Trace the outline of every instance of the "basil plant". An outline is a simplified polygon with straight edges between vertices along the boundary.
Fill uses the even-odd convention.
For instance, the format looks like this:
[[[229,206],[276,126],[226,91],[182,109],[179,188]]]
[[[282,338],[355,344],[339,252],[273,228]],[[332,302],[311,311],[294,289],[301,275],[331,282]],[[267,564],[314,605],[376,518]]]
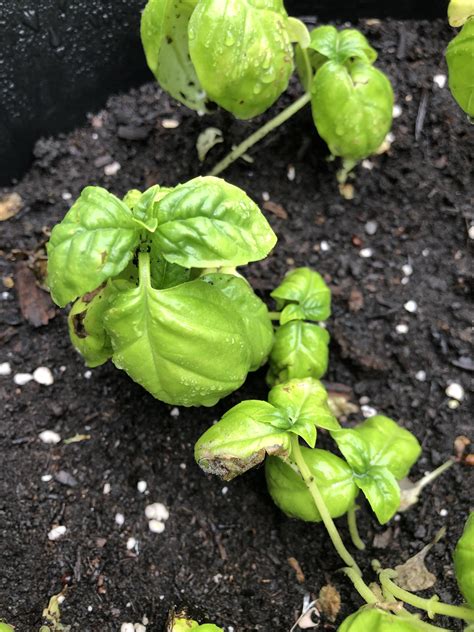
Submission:
[[[247,281],[235,272],[235,267],[265,258],[276,244],[276,237],[257,205],[240,189],[220,179],[204,176],[169,189],[155,185],[143,193],[131,191],[121,200],[101,187],[87,187],[60,223],[53,228],[48,245],[48,281],[53,299],[61,308],[74,301],[68,320],[71,340],[90,367],[98,366],[109,359],[158,399],[171,404],[190,406],[210,406],[239,387],[249,372],[257,369],[266,361],[273,344],[273,328],[266,306],[254,293]]]
[[[234,0],[230,3],[219,0],[177,0],[171,3],[164,0],[149,0],[142,15],[141,36],[148,64],[160,84],[175,98],[191,108],[204,111],[209,99],[243,120],[262,113],[272,105],[286,88],[294,68],[292,41],[297,40],[302,24],[287,15],[282,0],[260,0],[256,2],[245,0]]]
[[[474,117],[474,0],[451,0],[448,9],[448,17],[450,25],[456,27],[462,27],[460,32],[449,44],[446,51],[446,57],[449,75],[449,86],[452,94],[458,104],[470,117]]]
[[[341,428],[328,405],[327,393],[321,382],[312,378],[294,379],[276,386],[270,391],[267,402],[256,400],[244,401],[235,406],[201,436],[195,446],[195,459],[203,470],[229,480],[264,461],[268,489],[276,505],[288,515],[305,521],[320,522],[322,518],[319,509],[314,503],[306,481],[302,475],[299,452],[311,479],[317,485],[325,505],[331,517],[338,517],[351,510],[360,491],[365,496],[380,523],[386,523],[396,512],[400,504],[400,489],[398,481],[405,477],[420,454],[421,448],[416,438],[389,418],[382,416],[374,416],[352,429]],[[318,427],[328,430],[342,456],[315,447]],[[307,447],[295,447],[298,437],[302,438]]]
[[[303,59],[300,55],[300,74],[310,90],[313,119],[319,134],[326,142],[333,156],[339,156],[346,160],[356,162],[377,151],[391,127],[393,107],[393,93],[391,85],[386,75],[373,66],[377,58],[376,52],[361,33],[352,29],[337,30],[331,26],[322,26],[312,30],[308,53],[311,68],[308,75],[308,67],[303,65]]]
[[[189,107],[199,111],[210,110],[210,103],[214,102],[240,119],[249,119],[265,112],[284,93],[296,65],[306,94],[278,115],[255,134],[232,151],[212,172],[215,176],[268,133],[310,102],[316,127],[320,135],[327,143],[332,154],[353,163],[375,152],[383,141],[392,123],[393,93],[388,78],[373,65],[378,56],[364,36],[356,30],[346,29],[339,32],[332,26],[321,26],[310,33],[302,22],[287,15],[282,0],[233,0],[227,3],[220,0],[148,0],[141,21],[141,37],[148,65],[163,88],[175,98]]]

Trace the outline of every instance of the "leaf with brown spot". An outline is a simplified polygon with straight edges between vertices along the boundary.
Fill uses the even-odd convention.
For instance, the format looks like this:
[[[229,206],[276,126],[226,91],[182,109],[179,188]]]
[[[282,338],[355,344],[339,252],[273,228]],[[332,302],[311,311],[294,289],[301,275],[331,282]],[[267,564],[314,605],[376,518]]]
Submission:
[[[24,262],[20,262],[16,267],[15,279],[17,292],[21,313],[24,319],[35,327],[45,326],[57,314],[51,300],[49,294],[39,288],[34,274]]]

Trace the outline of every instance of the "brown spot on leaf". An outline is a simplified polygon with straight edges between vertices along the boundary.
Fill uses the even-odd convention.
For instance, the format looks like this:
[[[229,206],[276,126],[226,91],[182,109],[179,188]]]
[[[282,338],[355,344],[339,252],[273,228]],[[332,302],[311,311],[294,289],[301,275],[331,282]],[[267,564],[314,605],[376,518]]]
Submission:
[[[83,339],[87,337],[87,332],[84,325],[84,320],[87,312],[81,312],[76,314],[72,317],[72,321],[74,332],[77,336],[79,338]]]

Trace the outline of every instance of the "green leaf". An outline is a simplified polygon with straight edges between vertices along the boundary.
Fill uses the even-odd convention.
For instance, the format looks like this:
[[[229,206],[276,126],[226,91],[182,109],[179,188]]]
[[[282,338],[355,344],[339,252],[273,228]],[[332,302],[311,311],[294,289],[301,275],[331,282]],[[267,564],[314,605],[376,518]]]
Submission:
[[[415,437],[408,431],[400,427],[392,420],[383,416],[375,416],[365,421],[354,429],[342,429],[331,432],[340,450],[355,473],[355,481],[369,501],[374,512],[381,523],[388,521],[398,509],[400,502],[400,491],[397,480],[405,477],[409,470],[420,454],[421,449]]]
[[[109,300],[115,293],[111,286],[101,286],[94,291],[86,294],[75,302],[68,316],[68,324],[71,341],[84,358],[88,367],[95,367],[101,365],[112,357],[112,349],[109,336],[105,330],[103,320],[105,312],[109,305]]]
[[[242,402],[228,411],[221,420],[208,429],[200,438],[195,445],[195,459],[199,466],[207,473],[215,474],[226,480],[230,480],[262,462],[267,454],[285,456],[289,454],[291,442],[288,432],[280,430],[276,425],[283,414],[269,403],[255,400],[250,400]]]
[[[474,4],[473,0],[450,0],[448,7],[448,20],[451,27],[460,27],[471,18],[474,17]]]
[[[400,504],[400,489],[396,479],[387,468],[376,466],[370,466],[362,476],[356,476],[354,480],[357,486],[362,490],[377,518],[380,524],[384,524],[391,519],[396,512]]]
[[[413,616],[407,617],[402,613],[393,614],[385,610],[370,605],[363,607],[355,613],[346,618],[338,628],[338,632],[421,632],[427,628],[423,621],[418,622]]]
[[[189,22],[189,46],[191,58],[202,85],[210,98],[238,118],[247,119],[261,114],[273,104],[287,87],[293,68],[293,52],[290,33],[294,34],[294,25],[288,25],[288,19],[282,0],[261,0],[257,2],[245,0],[234,0],[230,3],[219,0],[200,0]]]
[[[331,453],[324,450],[301,447],[304,458],[316,482],[331,516],[335,518],[345,514],[352,505],[358,493],[358,489],[354,482],[352,470],[342,459]],[[296,467],[278,457],[270,457],[266,459],[265,468],[267,487],[276,505],[289,516],[312,522],[321,522],[321,517],[307,487]]]
[[[464,25],[460,33],[449,43],[446,53],[446,58],[448,66],[449,86],[453,96],[459,105],[470,117],[474,117],[474,18],[471,17]]]
[[[141,194],[140,198],[134,201],[133,211],[133,215],[147,227],[150,232],[154,232],[158,223],[156,216],[157,212],[156,207],[159,201],[172,190],[172,188],[162,187],[158,185],[154,185]]]
[[[125,268],[131,259],[138,244],[140,236],[140,226],[128,207],[116,197],[100,187],[86,187],[61,222],[54,227],[47,245],[48,261],[48,282],[53,299],[58,305],[63,307],[69,302],[86,293],[94,290],[109,278],[117,275]]]
[[[117,294],[105,316],[105,326],[110,336],[114,353],[112,360],[117,367],[125,370],[131,377],[157,398],[170,404],[190,406],[204,405],[211,406],[243,384],[250,367],[251,357],[243,322],[223,293],[199,279],[164,290],[155,290],[151,286],[145,259],[148,255],[140,255],[140,283],[138,287]]]
[[[159,201],[156,207],[157,211],[158,227],[152,239],[167,261],[186,267],[195,267],[200,268],[245,265],[249,262],[259,260],[267,256],[276,243],[276,237],[267,221],[255,203],[240,189],[218,178],[210,177],[199,177],[179,186]]]
[[[324,57],[328,60],[343,64],[349,60],[358,59],[367,64],[373,64],[377,58],[377,53],[370,45],[364,35],[358,31],[353,29],[345,29],[339,32],[334,26],[322,26],[313,30],[310,35],[311,39],[309,47]]]
[[[301,378],[311,377],[317,379],[321,378],[327,370],[328,362],[328,353],[329,335],[326,330],[316,325],[298,320],[293,320],[278,328],[275,335],[275,341],[270,356],[270,371],[267,377],[268,382],[272,386],[278,383],[286,382],[294,378]]]
[[[141,22],[141,37],[148,65],[163,89],[176,99],[192,109],[205,112],[207,99],[189,55],[188,34],[188,27],[191,16],[198,0],[149,0],[143,12]]]
[[[456,578],[460,589],[470,607],[474,609],[474,512],[471,512],[465,525],[463,533],[456,546],[453,557],[454,561],[454,566]]]
[[[316,426],[332,430],[340,428],[339,424],[330,412],[327,401],[327,392],[320,382],[311,378],[306,379],[294,379],[282,384],[273,387],[268,396],[269,403],[285,412],[290,422],[290,431],[303,437],[311,447],[314,447],[316,438]]]
[[[371,464],[385,467],[394,475],[397,480],[401,480],[407,476],[411,467],[417,460],[421,453],[421,447],[417,439],[412,433],[398,425],[394,420],[378,414],[366,420],[354,430],[365,440],[369,450],[369,460]]]
[[[321,275],[307,267],[302,267],[289,272],[281,283],[270,295],[276,300],[279,311],[284,307],[281,317],[281,324],[297,319],[319,321],[326,320],[331,314],[331,295],[330,290]]]
[[[296,18],[292,17],[287,17],[287,31],[290,38],[291,42],[299,44],[302,48],[306,48],[310,45],[311,39],[308,29],[304,23],[300,20]]]
[[[212,273],[201,276],[200,279],[210,284],[221,291],[234,304],[234,308],[239,314],[243,321],[248,340],[248,345],[251,352],[251,371],[256,370],[266,362],[272,347],[274,339],[273,326],[265,303],[257,297],[248,282],[242,277],[228,274]]]
[[[316,72],[311,89],[313,118],[319,134],[327,143],[332,155],[355,161],[360,160],[377,151],[391,127],[393,104],[393,92],[389,81],[383,73],[374,67],[359,61],[346,66],[329,60]]]

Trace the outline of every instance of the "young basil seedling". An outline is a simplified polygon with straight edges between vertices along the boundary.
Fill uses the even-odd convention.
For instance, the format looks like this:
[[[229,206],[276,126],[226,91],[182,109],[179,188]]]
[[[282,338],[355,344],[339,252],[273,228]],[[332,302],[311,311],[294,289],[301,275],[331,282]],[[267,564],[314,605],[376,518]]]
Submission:
[[[258,207],[239,189],[217,178],[207,177],[195,179],[171,189],[152,188],[142,194],[133,190],[122,201],[100,187],[87,187],[62,221],[54,227],[48,245],[48,280],[53,299],[61,307],[76,299],[69,316],[69,328],[72,341],[90,366],[97,366],[110,359],[157,398],[172,404],[210,406],[240,386],[249,371],[255,370],[265,362],[273,342],[273,329],[266,306],[253,292],[246,280],[232,272],[236,266],[264,258],[275,245],[276,237]]]
[[[456,546],[454,553],[454,565],[457,582],[462,593],[470,607],[474,609],[474,512],[471,512],[465,525],[463,533]]]

